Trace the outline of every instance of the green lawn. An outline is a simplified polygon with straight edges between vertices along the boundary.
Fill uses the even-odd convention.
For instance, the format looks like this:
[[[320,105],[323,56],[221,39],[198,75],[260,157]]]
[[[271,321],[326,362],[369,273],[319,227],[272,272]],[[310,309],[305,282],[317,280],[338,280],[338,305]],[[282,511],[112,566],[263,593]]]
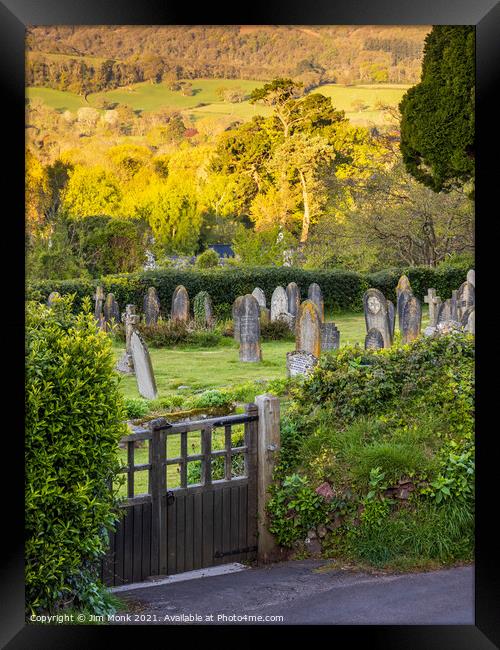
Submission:
[[[80,108],[88,105],[81,96],[70,92],[57,90],[43,87],[28,87],[26,90],[26,95],[29,99],[38,98],[50,107],[62,111],[68,110],[74,112],[75,112]]]

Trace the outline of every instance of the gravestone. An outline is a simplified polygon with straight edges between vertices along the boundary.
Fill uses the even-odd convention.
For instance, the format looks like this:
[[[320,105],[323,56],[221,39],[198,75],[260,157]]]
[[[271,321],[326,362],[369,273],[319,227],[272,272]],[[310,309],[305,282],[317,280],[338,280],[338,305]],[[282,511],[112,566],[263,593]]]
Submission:
[[[107,327],[109,329],[115,324],[116,326],[120,321],[120,315],[119,306],[115,298],[113,293],[108,293],[104,304],[103,311]]]
[[[160,313],[160,303],[157,292],[155,287],[149,287],[144,299],[144,308],[145,322],[147,326],[149,326],[157,323]]]
[[[261,346],[260,341],[260,307],[255,297],[251,294],[246,294],[238,304],[236,308],[238,312],[240,345],[239,354],[240,361],[245,362],[258,362],[262,360]]]
[[[215,325],[215,320],[212,301],[210,295],[205,291],[201,291],[193,298],[193,306],[194,318],[197,324],[198,325],[204,327],[211,328]]]
[[[421,327],[422,311],[420,302],[413,294],[405,303],[402,316],[401,328],[402,342],[406,344],[416,339],[420,334]]]
[[[458,321],[458,290],[452,290],[451,305],[452,320],[457,321]]]
[[[317,283],[310,283],[308,290],[308,300],[311,300],[317,307],[321,322],[324,322],[324,304],[323,295],[319,286]]]
[[[398,282],[398,284],[396,288],[396,294],[398,298],[401,292],[406,291],[410,293],[412,293],[411,285],[409,280],[407,276],[403,274],[400,278]]]
[[[48,297],[47,304],[51,308],[54,302],[54,301],[60,298],[60,296],[59,292],[55,291],[52,291]]]
[[[234,330],[233,336],[235,341],[239,343],[240,341],[240,324],[241,304],[243,300],[243,296],[238,296],[235,300],[232,307],[233,331]]]
[[[436,322],[436,326],[441,323],[447,322],[453,320],[452,316],[453,310],[452,299],[447,299],[439,306],[437,318]]]
[[[318,360],[314,355],[306,352],[294,351],[286,353],[286,376],[289,378],[298,375],[304,375],[310,373],[316,365]]]
[[[287,285],[286,290],[288,301],[288,308],[287,310],[293,317],[297,316],[300,305],[300,290],[298,286],[295,282],[291,282]]]
[[[283,320],[282,317],[288,313],[288,299],[286,291],[282,286],[277,286],[272,294],[271,303],[271,313],[270,311],[271,322],[278,320]]]
[[[157,391],[155,378],[150,356],[147,346],[137,331],[133,331],[131,337],[131,350],[138,389],[141,396],[147,399],[155,399],[157,396]]]
[[[125,329],[126,347],[125,351],[117,364],[116,369],[122,373],[127,374],[132,374],[134,370],[132,353],[131,352],[131,340],[132,334],[140,320],[138,315],[136,313],[136,306],[130,303],[123,314],[121,319],[124,325]]]
[[[429,306],[429,326],[434,327],[437,323],[437,317],[440,305],[441,305],[441,298],[436,295],[436,290],[433,288],[429,288],[427,294],[424,298],[424,302],[426,302]]]
[[[257,300],[260,306],[265,308],[267,307],[266,303],[266,299],[264,291],[259,287],[257,287],[253,290],[252,294]]]
[[[466,279],[467,281],[475,287],[475,271],[474,269],[470,269],[467,274]]]
[[[178,285],[174,291],[172,299],[171,316],[172,321],[175,321],[187,323],[189,321],[190,305],[188,293],[186,289],[183,285]]]
[[[457,312],[457,320],[462,320],[462,317],[468,309],[474,306],[475,302],[475,289],[473,284],[466,280],[459,288],[457,292],[456,300]]]
[[[403,320],[403,314],[406,303],[413,297],[413,293],[408,290],[404,289],[398,292],[397,303],[398,323],[401,334],[403,334],[402,324]]]
[[[383,342],[383,347],[387,348],[392,345],[391,326],[389,312],[388,302],[385,297],[378,289],[370,288],[364,293],[363,300],[364,310],[367,333],[372,329],[377,329],[381,334]]]
[[[102,286],[97,286],[94,296],[95,303],[94,316],[96,320],[99,329],[105,329],[105,321],[103,311],[103,307],[105,299],[105,295],[104,290]]]
[[[384,348],[384,340],[382,334],[379,329],[375,328],[370,328],[367,333],[365,339],[365,349],[374,349],[376,350]]]
[[[387,301],[388,310],[389,324],[391,336],[391,340],[395,339],[394,338],[395,324],[395,309],[394,305],[391,301]]]
[[[463,315],[461,323],[465,331],[475,336],[475,306],[467,308]]]
[[[301,303],[298,314],[296,324],[296,351],[308,352],[318,359],[321,353],[321,321],[319,312],[315,303],[308,299]]]
[[[335,350],[339,349],[340,341],[340,332],[336,326],[332,321],[327,323],[323,323],[320,325],[321,341],[321,351]]]

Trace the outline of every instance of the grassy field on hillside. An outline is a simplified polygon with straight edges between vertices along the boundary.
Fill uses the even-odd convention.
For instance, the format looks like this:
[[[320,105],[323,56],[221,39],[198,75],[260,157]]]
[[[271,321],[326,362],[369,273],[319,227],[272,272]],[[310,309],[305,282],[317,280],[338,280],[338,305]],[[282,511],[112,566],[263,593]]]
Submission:
[[[247,101],[239,103],[221,102],[216,90],[222,87],[229,89],[240,88],[247,93],[266,82],[255,80],[212,79],[190,79],[194,92],[193,96],[185,96],[179,91],[170,91],[168,83],[153,84],[146,82],[135,84],[128,87],[88,95],[88,102],[76,94],[47,88],[27,88],[27,97],[38,97],[54,109],[75,111],[82,106],[98,106],[103,99],[111,103],[127,104],[137,111],[154,111],[167,107],[182,111],[196,120],[203,117],[231,117],[249,120],[255,115],[269,115],[272,111],[271,107],[251,104]],[[346,116],[355,124],[383,124],[385,120],[384,114],[377,108],[380,103],[396,106],[400,101],[408,86],[374,85],[350,86],[327,84],[311,91],[331,97],[335,107],[346,112]],[[365,103],[363,109],[359,110],[355,102]],[[206,106],[198,106],[201,102]]]

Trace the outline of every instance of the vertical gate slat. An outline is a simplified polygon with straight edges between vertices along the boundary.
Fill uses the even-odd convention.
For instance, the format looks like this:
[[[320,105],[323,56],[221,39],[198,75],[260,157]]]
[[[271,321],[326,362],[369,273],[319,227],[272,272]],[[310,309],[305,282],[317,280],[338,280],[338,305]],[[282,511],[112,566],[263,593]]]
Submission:
[[[124,583],[124,529],[125,519],[127,515],[127,509],[124,509],[123,514],[124,515],[117,524],[117,528],[115,542],[115,578],[114,585],[120,585]]]
[[[239,490],[237,484],[231,488],[231,516],[230,527],[231,531],[230,536],[231,553],[230,560],[232,563],[234,560],[234,550],[238,549],[239,537]]]
[[[194,518],[194,494],[187,494],[185,498],[185,547],[184,551],[185,565],[185,570],[188,571],[192,570],[194,566],[193,553],[193,534],[194,528],[193,524]]]
[[[177,547],[176,526],[176,521],[177,499],[170,503],[169,504],[165,498],[166,506],[166,532],[167,560],[167,567],[166,574],[172,574],[176,573],[176,551]]]
[[[219,489],[214,491],[213,517],[214,543],[214,547],[213,549],[215,561],[220,564],[222,558],[215,558],[215,554],[223,552],[222,534],[223,528],[222,505],[222,500],[223,490]]]
[[[123,575],[125,583],[129,583],[132,582],[133,572],[133,550],[134,518],[134,506],[127,508],[127,515],[124,522],[124,564]]]
[[[182,495],[176,498],[176,564],[175,571],[178,573],[185,571],[185,508],[186,496]]]
[[[201,568],[202,564],[202,539],[203,535],[202,524],[203,524],[202,511],[203,507],[202,494],[198,492],[194,496],[194,508],[193,531],[193,568],[196,569]]]
[[[203,542],[202,559],[203,567],[212,566],[214,562],[213,552],[214,554],[214,525],[213,516],[214,512],[213,503],[213,490],[208,490],[203,493]]]
[[[105,585],[109,586],[113,586],[114,582],[114,548],[115,532],[111,530],[108,534],[109,542],[109,547],[105,557],[102,563],[102,580]]]
[[[247,520],[248,516],[247,505],[247,485],[243,485],[238,487],[239,491],[239,542],[238,547],[242,549],[248,547],[247,532]],[[240,560],[247,560],[247,553],[245,552],[240,554]]]
[[[142,559],[142,533],[143,519],[142,514],[143,508],[142,503],[138,505],[134,506],[134,518],[133,541],[133,566],[132,570],[133,578],[133,582],[141,581],[142,577],[142,569],[141,565]]]
[[[223,513],[222,517],[223,521],[222,534],[222,541],[223,553],[225,554],[222,559],[222,563],[228,562],[229,555],[227,555],[231,549],[230,525],[231,517],[231,488],[229,487],[223,489]]]
[[[143,503],[142,518],[142,544],[141,577],[141,581],[151,575],[151,503]]]
[[[164,575],[168,574],[168,546],[169,538],[168,540],[169,532],[169,513],[168,515],[169,507],[167,504],[167,497],[164,493],[160,501],[161,530],[159,550],[159,575]]]

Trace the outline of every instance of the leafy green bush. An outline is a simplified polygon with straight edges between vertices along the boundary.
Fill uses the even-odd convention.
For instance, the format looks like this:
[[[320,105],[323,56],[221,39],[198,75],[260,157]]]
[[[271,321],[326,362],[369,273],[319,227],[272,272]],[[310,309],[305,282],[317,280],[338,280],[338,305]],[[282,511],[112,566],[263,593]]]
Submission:
[[[219,262],[219,257],[216,251],[212,249],[207,249],[199,255],[196,259],[195,263],[195,267],[199,269],[205,269],[217,267]]]
[[[262,340],[294,340],[294,335],[287,323],[281,320],[275,320],[261,325],[261,336]]]
[[[85,311],[75,317],[72,313],[71,298],[65,297],[50,308],[27,302],[26,323],[26,432],[25,436],[26,480],[26,541],[25,550],[26,572],[26,605],[29,613],[57,610],[66,606],[87,607],[102,613],[107,607],[104,589],[98,579],[100,563],[108,545],[108,532],[116,521],[116,496],[109,488],[118,471],[118,442],[127,430],[123,422],[125,416],[109,337],[97,331],[88,300],[84,305]]]
[[[143,417],[150,409],[148,400],[141,398],[124,398],[124,404],[126,413],[126,417],[130,419],[135,419]]]

